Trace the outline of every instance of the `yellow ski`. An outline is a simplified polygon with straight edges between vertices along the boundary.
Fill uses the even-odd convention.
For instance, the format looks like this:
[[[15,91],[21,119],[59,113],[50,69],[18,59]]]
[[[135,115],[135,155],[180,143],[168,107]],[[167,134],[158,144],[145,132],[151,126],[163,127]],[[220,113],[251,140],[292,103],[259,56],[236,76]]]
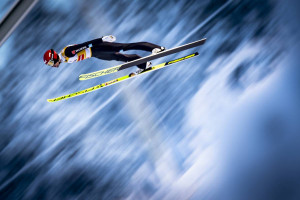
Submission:
[[[46,100],[49,102],[54,102],[59,101],[70,98],[74,97],[91,92],[108,86],[118,83],[122,81],[127,80],[140,75],[157,70],[168,66],[184,60],[198,56],[198,52],[191,54],[183,57],[166,62],[154,66],[149,70],[144,71],[138,74],[131,73],[131,74],[123,76],[113,80],[94,86],[83,90],[66,95],[59,97]]]

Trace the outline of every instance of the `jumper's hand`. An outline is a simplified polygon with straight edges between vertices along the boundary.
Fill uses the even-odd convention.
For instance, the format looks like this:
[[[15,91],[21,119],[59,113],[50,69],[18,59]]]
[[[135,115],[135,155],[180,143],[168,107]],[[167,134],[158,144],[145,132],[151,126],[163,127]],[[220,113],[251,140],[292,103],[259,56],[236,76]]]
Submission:
[[[59,61],[55,63],[52,67],[57,68],[59,67],[61,63],[61,58]]]
[[[116,37],[112,35],[108,35],[110,36],[103,36],[102,39],[103,42],[112,42],[116,41]]]

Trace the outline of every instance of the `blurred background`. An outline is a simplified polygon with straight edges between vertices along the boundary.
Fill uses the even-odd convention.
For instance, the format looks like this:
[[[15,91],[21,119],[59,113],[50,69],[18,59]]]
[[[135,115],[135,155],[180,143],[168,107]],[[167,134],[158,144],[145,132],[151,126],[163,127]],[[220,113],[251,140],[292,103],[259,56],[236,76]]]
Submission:
[[[0,48],[0,106],[0,199],[191,199],[195,200],[202,199],[300,199],[300,136],[299,113],[300,109],[299,28],[299,3],[295,0],[245,0],[241,1],[179,0],[159,1],[126,0],[110,1],[106,0],[72,1],[57,0],[53,1],[40,0]],[[200,56],[138,78],[102,89],[89,94],[50,104],[45,100],[81,90],[135,71],[135,67],[112,75],[82,82],[77,79],[79,75],[120,64],[115,61],[104,61],[93,58],[73,64],[62,64],[58,69],[43,65],[43,53],[51,48],[58,51],[70,44],[80,43],[109,34],[115,35],[118,42],[148,41],[170,48],[207,37],[206,45],[153,61],[154,65],[198,50]],[[15,2],[11,0],[1,0],[0,6],[1,19]],[[148,53],[132,51],[144,57]]]

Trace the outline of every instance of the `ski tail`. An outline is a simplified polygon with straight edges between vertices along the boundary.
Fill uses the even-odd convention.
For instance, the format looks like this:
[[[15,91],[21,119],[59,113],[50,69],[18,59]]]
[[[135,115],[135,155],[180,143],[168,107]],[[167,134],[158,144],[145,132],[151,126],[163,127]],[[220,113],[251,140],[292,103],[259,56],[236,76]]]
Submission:
[[[193,58],[199,55],[198,52],[196,52],[180,58],[179,58],[166,62],[154,66],[149,70],[145,71],[139,74],[133,76],[127,75],[118,78],[89,88],[76,92],[70,94],[55,98],[46,100],[49,102],[54,102],[63,100],[67,99],[81,95],[92,92],[99,89],[118,83],[132,78],[137,77],[146,73],[147,73],[167,67],[171,65],[188,59]]]
[[[124,64],[109,68],[90,73],[86,74],[82,74],[79,76],[79,80],[86,80],[106,75],[120,71],[127,68],[141,64],[151,60],[157,59],[159,58],[173,54],[202,45],[206,42],[206,38],[190,43],[177,47],[170,49],[168,49],[159,53],[152,55],[147,56],[142,58],[131,61]]]

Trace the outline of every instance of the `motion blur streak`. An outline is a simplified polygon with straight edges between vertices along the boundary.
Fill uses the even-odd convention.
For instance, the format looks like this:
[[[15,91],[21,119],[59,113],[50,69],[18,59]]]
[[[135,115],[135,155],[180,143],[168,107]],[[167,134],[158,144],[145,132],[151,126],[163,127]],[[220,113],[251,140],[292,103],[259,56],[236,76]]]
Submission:
[[[80,137],[77,135],[70,135],[75,132],[82,127],[87,124],[92,117],[99,112],[106,106],[117,96],[118,96],[121,91],[120,90],[114,94],[100,106],[94,111],[86,118],[82,120],[70,129],[64,136],[60,138],[53,144],[48,148],[42,152],[33,160],[21,169],[11,178],[0,186],[0,191],[4,190],[7,185],[17,177],[21,174],[25,172],[26,168],[27,169],[34,164],[36,164],[33,162],[40,162],[40,160],[42,157],[43,156],[49,156],[49,152],[50,154],[52,149],[53,150],[58,147],[61,143],[67,139],[71,139],[68,137]],[[38,163],[39,165],[42,163]]]
[[[49,1],[41,0],[4,44],[0,48],[0,87],[0,199],[171,199],[212,200],[267,199],[299,199],[300,178],[299,141],[299,87],[300,83],[299,58],[299,2],[278,0],[208,1],[185,0],[158,1],[104,1],[85,1],[75,0],[70,4],[63,0]],[[83,89],[131,72],[136,69],[128,69],[113,75],[83,82],[78,81],[78,75],[113,66],[120,62],[91,59],[54,69],[44,65],[42,57],[45,50],[52,48],[58,51],[67,45],[82,42],[109,34],[115,35],[118,42],[148,41],[170,48],[206,37],[208,42],[197,49],[199,57],[118,85],[112,86],[99,91],[53,104],[48,103],[46,99]],[[0,17],[9,8],[11,1],[0,1]],[[172,55],[152,62],[154,64],[176,57]],[[148,55],[144,52],[131,51],[142,56]],[[184,55],[196,49],[175,55]]]
[[[214,18],[222,11],[233,2],[232,0],[228,0],[227,2],[211,15],[200,24],[196,27],[183,38],[178,42],[177,42],[175,46],[179,46],[180,45],[184,42],[190,37],[198,31],[209,22]]]

